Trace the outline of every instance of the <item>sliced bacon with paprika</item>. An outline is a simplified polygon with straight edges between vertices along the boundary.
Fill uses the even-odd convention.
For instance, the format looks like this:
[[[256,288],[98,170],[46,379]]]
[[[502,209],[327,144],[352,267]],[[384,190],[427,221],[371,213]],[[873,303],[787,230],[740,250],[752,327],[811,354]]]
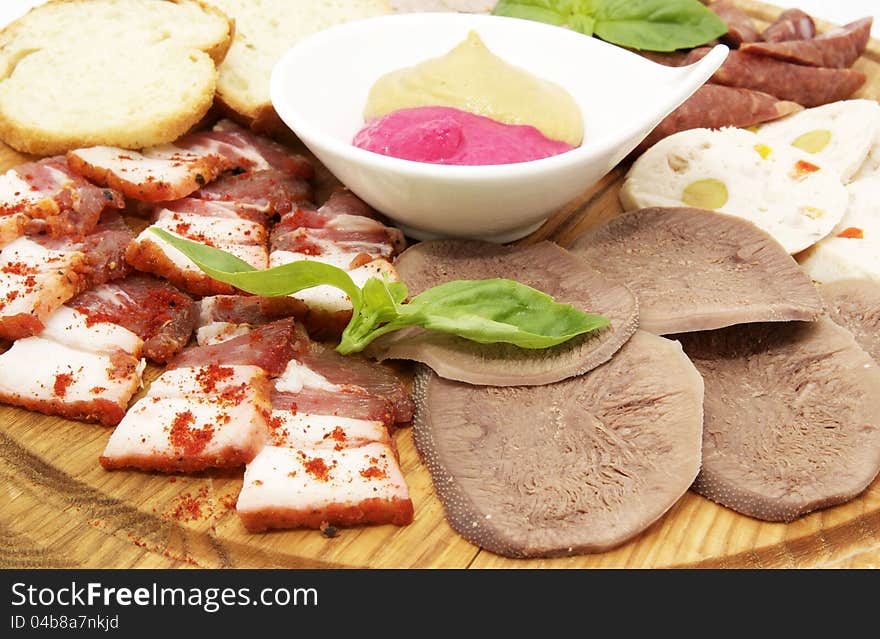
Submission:
[[[78,241],[62,239],[21,237],[0,250],[0,338],[15,339],[38,334],[43,330],[45,322],[52,313],[77,294],[87,289],[125,276],[127,269],[121,255],[132,236],[120,216],[115,214],[105,216],[95,232]]]
[[[238,467],[252,460],[264,444],[267,435],[266,416],[270,409],[266,373],[256,366],[215,364],[168,370],[152,384],[147,394],[132,407],[111,436],[100,459],[102,466],[109,470],[128,467],[165,472],[194,472],[214,467],[225,468]]]
[[[131,331],[108,322],[91,322],[85,314],[66,306],[52,313],[39,335],[18,340],[0,358],[0,401],[51,415],[103,424],[109,426],[117,424],[124,416],[129,400],[141,385],[144,363],[140,358],[143,342]]]
[[[83,237],[94,230],[102,211],[106,208],[120,209],[125,205],[122,196],[114,190],[99,188],[72,172],[64,157],[54,157],[17,166],[0,176],[0,248],[25,233],[47,235],[52,237],[74,239]]]
[[[165,363],[183,349],[193,332],[196,316],[196,306],[191,297],[166,282],[149,276],[134,274],[120,280],[85,291],[70,301],[67,305],[86,315],[88,323],[108,322],[126,328],[144,340],[143,352],[144,356],[158,363]]]
[[[313,168],[307,159],[266,138],[258,136],[224,119],[211,130],[184,136],[173,143],[146,148],[139,152],[113,147],[100,146],[73,150],[66,156],[74,171],[100,184],[118,189],[127,196],[141,201],[154,202],[167,201],[186,197],[206,185],[226,171],[242,172],[275,169],[293,178],[308,179],[313,175]]]

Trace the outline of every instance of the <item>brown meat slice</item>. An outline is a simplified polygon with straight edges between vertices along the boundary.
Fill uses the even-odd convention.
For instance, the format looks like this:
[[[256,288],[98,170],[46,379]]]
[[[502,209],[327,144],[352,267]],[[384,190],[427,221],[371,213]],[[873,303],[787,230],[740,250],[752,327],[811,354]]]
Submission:
[[[604,551],[625,542],[655,522],[685,493],[700,468],[703,381],[678,344],[639,330],[611,361],[584,376],[541,387],[477,387],[442,379],[423,367],[416,377],[414,435],[419,452],[430,472],[451,526],[469,542],[496,553],[512,557],[560,556]]]
[[[744,45],[740,50],[745,53],[770,57],[798,64],[818,67],[839,68],[849,68],[864,52],[870,39],[872,18],[867,17],[811,39],[766,43],[755,43]]]
[[[90,322],[109,322],[126,328],[144,340],[143,355],[156,362],[165,363],[183,349],[192,334],[196,317],[196,308],[192,298],[168,283],[148,276],[133,274],[122,280],[105,284],[82,293],[67,304],[85,314]]]
[[[762,34],[762,39],[769,43],[796,40],[808,40],[814,37],[816,33],[815,25],[811,16],[799,9],[789,9],[780,14],[776,21],[767,27]]]
[[[759,41],[761,37],[750,16],[732,2],[725,0],[719,0],[708,5],[710,9],[720,17],[729,26],[724,41],[734,47],[738,47],[744,43],[751,43]]]
[[[880,361],[880,283],[872,280],[851,279],[821,285],[819,290],[827,305],[830,318],[838,324],[852,332],[859,345],[871,355],[876,361]]]
[[[132,233],[123,218],[114,211],[107,211],[101,217],[93,232],[70,246],[83,253],[85,257],[82,273],[83,278],[79,290],[85,290],[125,277],[130,271],[124,257],[127,248],[132,239]]]
[[[773,96],[763,92],[714,84],[706,84],[701,87],[686,101],[662,121],[637,148],[635,153],[640,154],[662,139],[681,131],[697,128],[707,128],[716,129],[728,126],[744,128],[780,118],[797,112],[803,109],[799,104],[788,101],[782,101]]]
[[[705,380],[705,416],[702,470],[693,487],[699,493],[743,514],[770,521],[789,521],[814,510],[845,502],[862,492],[880,471],[880,372],[870,356],[861,349],[847,330],[824,318],[812,323],[758,324],[679,336],[685,350]]]
[[[481,344],[451,335],[414,328],[401,330],[382,337],[371,344],[368,353],[381,359],[408,359],[425,363],[443,377],[473,384],[492,385],[538,385],[551,383],[584,373],[608,361],[635,332],[638,321],[637,303],[631,291],[624,286],[610,281],[555,244],[546,241],[529,247],[506,247],[475,241],[440,240],[420,243],[404,252],[395,264],[411,295],[445,282],[460,279],[509,278],[533,287],[586,312],[602,314],[611,321],[609,327],[580,336],[557,346],[546,349],[522,349],[510,344]]]
[[[640,328],[660,335],[714,329],[748,322],[814,320],[822,314],[823,304],[810,278],[778,242],[752,223],[738,217],[692,208],[647,208],[617,217],[604,226],[586,233],[575,240],[570,251],[607,277],[625,283],[639,298]]]
[[[847,98],[862,86],[866,80],[865,74],[855,69],[834,69],[810,67],[786,62],[763,56],[752,55],[741,51],[730,51],[728,57],[712,78],[713,83],[759,91],[773,95],[780,99],[796,102],[806,107],[818,106]],[[689,62],[695,62],[705,56],[710,49],[704,47],[692,50]]]

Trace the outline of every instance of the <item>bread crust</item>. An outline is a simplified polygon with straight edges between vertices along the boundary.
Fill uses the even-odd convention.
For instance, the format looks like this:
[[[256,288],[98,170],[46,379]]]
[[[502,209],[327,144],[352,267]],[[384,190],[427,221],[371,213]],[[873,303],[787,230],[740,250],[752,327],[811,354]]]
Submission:
[[[183,97],[178,108],[173,113],[157,113],[146,108],[136,115],[128,116],[122,109],[138,101],[133,88],[112,101],[120,108],[119,116],[124,126],[102,128],[85,126],[81,128],[43,124],[20,117],[23,107],[15,102],[28,98],[14,87],[6,91],[0,91],[0,139],[19,152],[40,155],[60,154],[74,148],[103,145],[136,149],[170,142],[184,134],[200,122],[212,106],[217,84],[217,65],[222,62],[232,43],[235,31],[235,22],[218,8],[203,0],[154,0],[181,5],[189,5],[212,17],[221,19],[226,25],[225,31],[211,42],[199,47],[184,45],[180,47],[181,56],[190,56],[191,70],[198,75],[190,85],[178,84],[174,93]],[[40,19],[39,12],[56,10],[60,7],[92,4],[95,0],[52,0],[35,8],[0,31],[0,56],[4,50],[15,52],[17,40],[25,45],[32,23]],[[21,54],[0,62],[0,87],[11,80],[14,69],[29,53],[23,49]],[[158,38],[158,44],[146,45],[139,52],[139,64],[149,64],[152,47],[166,46],[160,62],[168,64],[171,49]],[[44,46],[39,52],[76,55],[77,43],[61,43]],[[88,81],[88,75],[84,79],[70,78],[67,82]],[[84,60],[88,60],[89,53],[83,52]],[[110,88],[119,92],[119,86]]]

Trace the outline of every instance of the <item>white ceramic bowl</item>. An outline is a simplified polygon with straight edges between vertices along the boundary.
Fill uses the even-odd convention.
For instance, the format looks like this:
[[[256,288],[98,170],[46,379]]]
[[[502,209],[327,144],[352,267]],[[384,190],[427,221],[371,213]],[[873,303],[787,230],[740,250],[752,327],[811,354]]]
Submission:
[[[349,23],[311,36],[290,49],[275,66],[271,80],[271,99],[280,117],[330,170],[356,194],[417,239],[451,236],[504,242],[519,238],[537,228],[548,216],[594,184],[628,154],[666,116],[702,85],[724,61],[728,49],[720,45],[696,64],[680,68],[663,67],[623,49],[573,31],[532,21],[494,16],[447,13],[392,15]],[[354,147],[350,142],[364,124],[363,111],[371,85],[385,73],[443,55],[463,40],[473,28],[495,54],[537,76],[560,84],[575,98],[584,116],[584,144],[570,152],[527,163],[485,166],[450,166],[396,159]]]

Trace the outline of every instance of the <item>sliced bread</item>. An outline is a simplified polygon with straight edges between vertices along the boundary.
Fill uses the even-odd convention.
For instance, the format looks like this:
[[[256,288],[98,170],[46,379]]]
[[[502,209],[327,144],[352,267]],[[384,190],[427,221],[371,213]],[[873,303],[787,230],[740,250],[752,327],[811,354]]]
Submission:
[[[217,76],[216,65],[223,59],[231,43],[234,25],[225,15],[214,7],[196,0],[54,0],[36,8],[0,32],[0,139],[19,151],[45,155],[62,153],[72,148],[101,145],[137,148],[169,142],[180,136],[202,119],[213,102]]]
[[[217,90],[218,105],[231,117],[259,131],[273,131],[281,125],[271,103],[269,92],[269,84],[272,68],[285,51],[305,37],[324,29],[349,21],[391,13],[387,0],[210,0],[235,21],[236,31],[234,40],[227,56],[220,68]]]

